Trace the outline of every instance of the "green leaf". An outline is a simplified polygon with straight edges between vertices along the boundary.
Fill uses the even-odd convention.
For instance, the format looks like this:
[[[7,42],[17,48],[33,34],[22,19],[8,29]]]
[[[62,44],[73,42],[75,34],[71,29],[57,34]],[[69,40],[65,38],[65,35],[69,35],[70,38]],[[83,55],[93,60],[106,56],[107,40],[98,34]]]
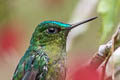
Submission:
[[[103,42],[106,38],[108,35],[112,30],[115,25],[116,20],[117,22],[117,17],[119,13],[120,7],[120,0],[100,0],[98,7],[98,12],[100,15],[102,19],[102,33],[101,42]]]

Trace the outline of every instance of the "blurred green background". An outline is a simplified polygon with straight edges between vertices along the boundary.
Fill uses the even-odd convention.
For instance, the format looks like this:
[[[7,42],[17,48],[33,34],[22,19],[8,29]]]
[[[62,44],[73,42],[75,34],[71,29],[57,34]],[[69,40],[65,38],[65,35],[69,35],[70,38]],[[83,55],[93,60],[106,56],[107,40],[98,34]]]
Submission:
[[[48,20],[52,20],[59,21],[72,24],[81,21],[85,20],[91,17],[98,16],[99,18],[93,21],[83,25],[79,26],[79,28],[72,30],[68,38],[68,43],[67,47],[69,47],[68,52],[69,52],[68,57],[69,57],[68,62],[72,61],[76,61],[81,58],[81,54],[85,54],[86,56],[90,58],[97,49],[100,44],[100,32],[101,22],[101,18],[97,12],[97,6],[99,2],[99,0],[11,0],[13,1],[7,0],[0,0],[0,79],[3,80],[9,80],[11,79],[16,66],[19,60],[26,50],[28,48],[30,39],[33,32],[37,24],[38,24],[42,21]]]

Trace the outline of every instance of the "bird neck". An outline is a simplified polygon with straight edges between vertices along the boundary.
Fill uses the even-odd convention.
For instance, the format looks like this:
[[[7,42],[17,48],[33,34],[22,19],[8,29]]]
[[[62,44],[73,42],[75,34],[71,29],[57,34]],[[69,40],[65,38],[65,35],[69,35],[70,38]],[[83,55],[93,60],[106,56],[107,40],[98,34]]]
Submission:
[[[38,50],[42,51],[41,50],[45,53],[46,53],[47,57],[48,56],[50,64],[51,63],[56,63],[60,61],[61,60],[65,60],[67,55],[66,54],[66,42],[63,44],[58,43],[54,42],[53,43],[46,45],[42,46],[44,45],[41,46],[39,43],[39,45],[34,43],[31,44],[29,48],[32,50],[38,51]]]

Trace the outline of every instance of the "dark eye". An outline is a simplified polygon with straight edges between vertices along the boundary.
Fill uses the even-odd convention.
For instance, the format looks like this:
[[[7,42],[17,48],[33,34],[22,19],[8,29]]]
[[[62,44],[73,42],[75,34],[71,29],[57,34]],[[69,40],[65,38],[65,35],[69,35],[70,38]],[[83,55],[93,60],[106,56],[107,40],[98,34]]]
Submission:
[[[61,30],[58,28],[51,27],[51,28],[46,29],[46,32],[50,34],[54,34],[59,32]]]

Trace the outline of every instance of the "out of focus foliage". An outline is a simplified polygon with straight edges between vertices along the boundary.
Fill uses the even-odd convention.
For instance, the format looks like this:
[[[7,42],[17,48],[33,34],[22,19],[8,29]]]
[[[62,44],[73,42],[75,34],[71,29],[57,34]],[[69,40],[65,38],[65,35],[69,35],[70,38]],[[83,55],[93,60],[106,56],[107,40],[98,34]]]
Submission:
[[[0,0],[0,23],[1,23],[7,19],[8,19],[10,11],[9,10],[9,5],[8,0]]]
[[[118,21],[118,16],[120,15],[119,10],[120,12],[120,0],[100,0],[98,7],[98,13],[100,13],[102,20],[102,36],[101,41],[103,42],[111,31],[112,31],[113,27],[117,26],[115,25]]]

